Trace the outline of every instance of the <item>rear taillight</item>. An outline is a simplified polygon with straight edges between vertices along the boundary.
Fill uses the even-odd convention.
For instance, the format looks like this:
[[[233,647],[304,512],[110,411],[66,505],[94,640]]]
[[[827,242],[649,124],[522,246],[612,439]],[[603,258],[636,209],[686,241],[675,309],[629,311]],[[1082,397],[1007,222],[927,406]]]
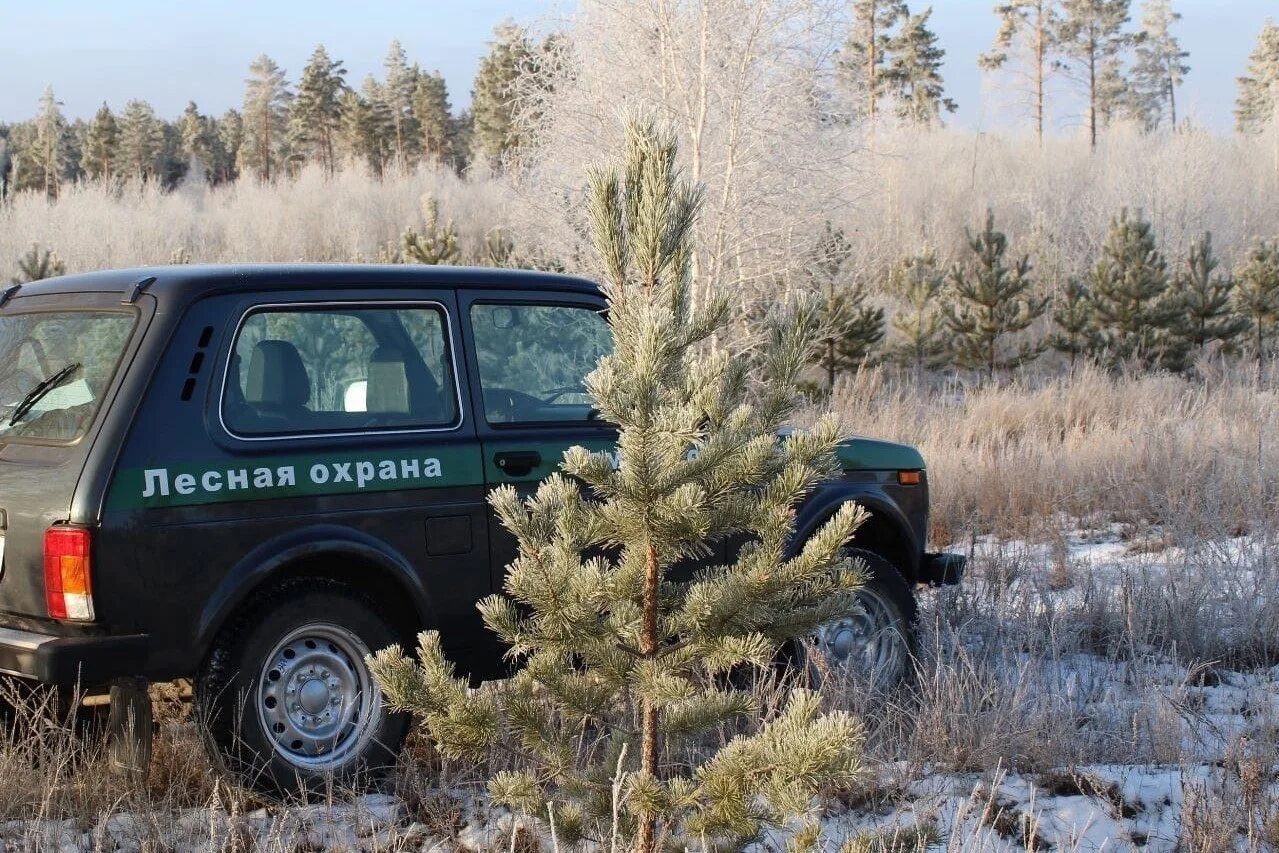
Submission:
[[[53,618],[80,621],[90,621],[94,619],[91,584],[91,568],[90,563],[91,539],[90,530],[83,528],[56,526],[46,530],[44,541],[44,572],[46,599],[49,615]]]

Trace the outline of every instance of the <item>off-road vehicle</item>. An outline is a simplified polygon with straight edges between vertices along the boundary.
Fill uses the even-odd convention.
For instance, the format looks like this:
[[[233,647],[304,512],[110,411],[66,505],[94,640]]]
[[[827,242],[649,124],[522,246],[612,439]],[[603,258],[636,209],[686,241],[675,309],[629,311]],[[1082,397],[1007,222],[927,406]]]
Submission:
[[[531,489],[573,444],[606,451],[615,439],[583,390],[583,378],[611,345],[603,297],[591,281],[562,275],[490,269],[301,265],[161,268],[75,275],[6,288],[0,300],[0,671],[18,679],[109,695],[115,718],[129,710],[149,728],[148,682],[191,679],[204,736],[215,759],[253,784],[280,790],[389,766],[406,733],[407,720],[384,709],[365,656],[427,628],[439,629],[451,657],[477,680],[501,676],[506,666],[474,604],[500,587],[515,546],[485,504],[488,490],[506,483]],[[963,560],[924,552],[928,504],[924,460],[910,447],[858,437],[840,446],[844,476],[827,483],[800,508],[795,548],[842,503],[855,500],[872,513],[852,544],[868,562],[862,610],[822,631],[815,645],[829,658],[893,680],[908,666],[916,584],[956,582]]]

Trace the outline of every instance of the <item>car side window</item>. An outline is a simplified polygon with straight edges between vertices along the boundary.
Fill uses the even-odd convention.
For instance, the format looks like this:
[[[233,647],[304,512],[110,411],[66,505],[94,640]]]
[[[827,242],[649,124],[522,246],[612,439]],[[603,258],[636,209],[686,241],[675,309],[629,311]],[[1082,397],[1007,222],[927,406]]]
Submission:
[[[592,406],[583,381],[602,357],[612,351],[612,337],[606,320],[599,310],[583,306],[549,305],[513,303],[476,303],[469,309],[487,421],[492,424],[577,422],[594,420],[599,416]]]
[[[444,428],[456,423],[458,416],[457,396],[445,316],[437,306],[369,308],[268,308],[254,311],[243,321],[233,348],[222,406],[224,423],[232,433],[251,436],[290,435],[370,430]]]

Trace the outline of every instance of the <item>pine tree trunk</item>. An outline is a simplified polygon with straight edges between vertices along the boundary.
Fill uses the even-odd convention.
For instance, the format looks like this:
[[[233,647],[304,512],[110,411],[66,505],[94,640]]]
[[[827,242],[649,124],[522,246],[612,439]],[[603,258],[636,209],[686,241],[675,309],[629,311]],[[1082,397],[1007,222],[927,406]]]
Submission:
[[[1176,131],[1177,127],[1176,101],[1175,90],[1175,85],[1170,77],[1168,83],[1168,91],[1170,111],[1171,130]]]
[[[878,57],[876,40],[877,36],[876,28],[877,4],[873,2],[869,6],[867,26],[868,30],[867,59],[868,113],[872,129],[876,119],[877,107],[877,79],[876,74]]]
[[[657,631],[657,616],[660,573],[657,548],[649,543],[646,555],[645,582],[643,593],[643,631],[640,651],[646,657],[656,656],[658,644]],[[650,698],[644,697],[642,704],[641,772],[656,777],[658,749],[658,711]],[[639,815],[640,824],[635,847],[636,853],[652,853],[655,849],[656,816],[646,812]]]
[[[1039,5],[1036,23],[1036,43],[1035,47],[1036,63],[1036,123],[1037,143],[1042,148],[1044,133],[1045,91],[1046,31],[1045,27],[1043,1]]]
[[[1090,43],[1089,62],[1089,113],[1090,135],[1090,149],[1095,151],[1097,144],[1097,89],[1096,66],[1096,46]]]

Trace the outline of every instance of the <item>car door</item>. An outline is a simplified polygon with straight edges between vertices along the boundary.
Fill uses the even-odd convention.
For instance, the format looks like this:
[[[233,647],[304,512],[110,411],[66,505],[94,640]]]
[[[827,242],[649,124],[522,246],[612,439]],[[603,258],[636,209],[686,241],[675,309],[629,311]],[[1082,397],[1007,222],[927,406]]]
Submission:
[[[377,552],[383,559],[417,575],[430,603],[430,627],[439,628],[448,645],[465,650],[484,632],[474,604],[490,591],[486,509],[479,450],[456,354],[460,346],[455,298],[452,289],[289,292],[213,296],[190,308],[154,383],[140,421],[152,427],[130,436],[108,506],[154,532],[142,561],[153,567],[183,566],[182,571],[138,571],[139,583],[181,585],[191,600],[212,600],[243,583],[235,576],[302,549]],[[349,582],[356,587],[371,580],[366,566],[348,559]],[[205,364],[205,349],[218,355],[214,365]]]
[[[467,348],[474,419],[480,440],[486,486],[512,485],[523,494],[530,494],[540,481],[558,468],[565,450],[577,444],[592,450],[609,450],[615,446],[616,430],[599,418],[584,390],[584,377],[594,369],[600,357],[612,349],[603,299],[579,293],[477,291],[458,293],[462,320],[469,344]],[[490,567],[494,588],[500,590],[508,564],[516,554],[515,539],[490,516]]]

